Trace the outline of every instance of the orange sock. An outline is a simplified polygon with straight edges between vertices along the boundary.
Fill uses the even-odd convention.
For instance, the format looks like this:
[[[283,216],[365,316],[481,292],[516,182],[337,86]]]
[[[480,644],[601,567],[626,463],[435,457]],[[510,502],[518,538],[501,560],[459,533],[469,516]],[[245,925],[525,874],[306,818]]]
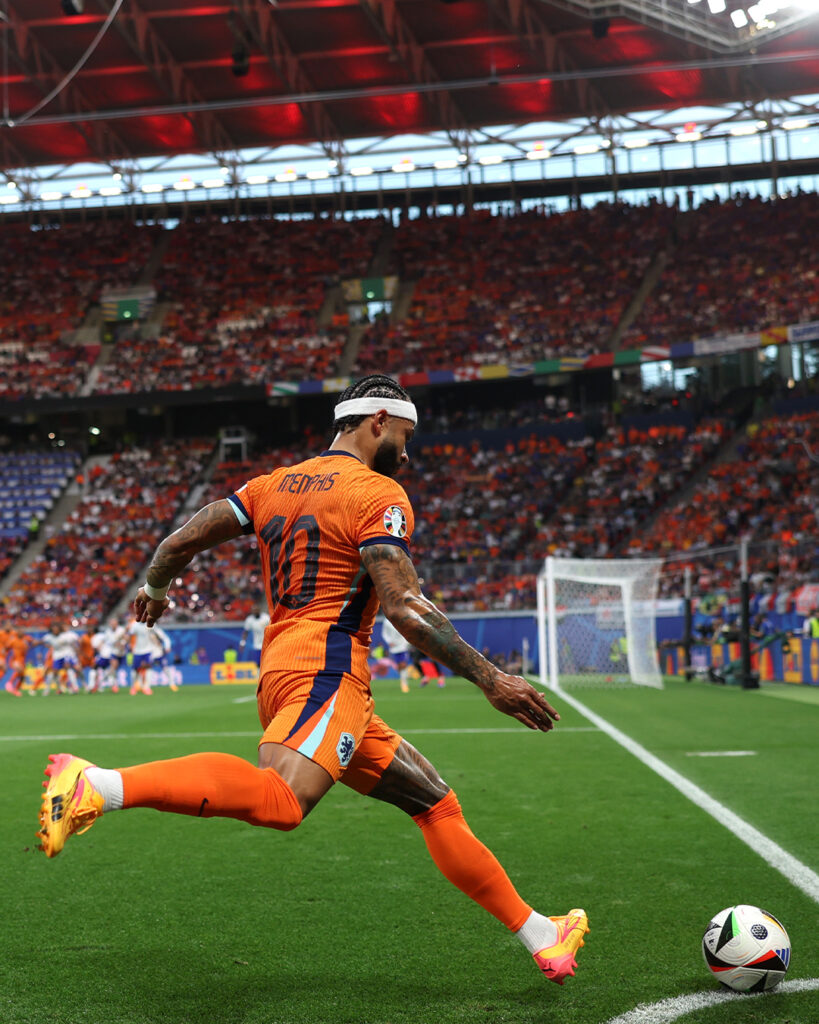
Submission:
[[[438,868],[448,880],[514,932],[521,928],[531,913],[532,908],[521,899],[504,870],[490,850],[476,838],[465,821],[455,793],[451,791],[430,809],[412,817],[421,829],[429,851]]]
[[[150,807],[158,810],[203,817],[218,816],[236,818],[257,825],[288,831],[296,827],[302,821],[302,812],[295,794],[274,769],[260,769],[236,756],[220,753],[200,753],[180,758],[147,763],[119,770],[123,781],[123,807]]]

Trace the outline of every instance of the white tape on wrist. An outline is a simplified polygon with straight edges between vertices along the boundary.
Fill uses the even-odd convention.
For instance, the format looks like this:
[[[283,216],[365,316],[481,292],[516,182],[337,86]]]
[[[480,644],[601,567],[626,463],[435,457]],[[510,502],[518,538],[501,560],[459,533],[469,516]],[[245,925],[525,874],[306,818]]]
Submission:
[[[163,588],[155,588],[146,581],[142,587],[149,599],[161,601],[166,597],[170,586],[170,583]]]

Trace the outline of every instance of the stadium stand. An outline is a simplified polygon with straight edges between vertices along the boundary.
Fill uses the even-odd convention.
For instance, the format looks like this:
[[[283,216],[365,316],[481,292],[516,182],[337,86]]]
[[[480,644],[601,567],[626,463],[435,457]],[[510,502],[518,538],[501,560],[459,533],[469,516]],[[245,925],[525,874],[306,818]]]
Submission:
[[[416,280],[413,306],[406,321],[391,327],[384,319],[374,326],[361,343],[355,373],[366,373],[388,366],[392,371],[415,372],[588,355],[607,350],[612,335],[654,258],[666,243],[676,214],[674,209],[657,203],[642,207],[603,203],[591,208],[559,214],[528,213],[507,217],[479,213],[469,218],[449,217],[408,221],[395,232],[394,269],[403,279]]]
[[[725,332],[765,329],[772,326],[815,320],[819,314],[819,277],[811,239],[819,227],[819,205],[814,194],[803,194],[770,200],[742,197],[727,202],[709,201],[685,215],[679,230],[681,238],[658,283],[623,340],[623,348],[662,344]]]
[[[793,591],[819,574],[816,508],[816,469],[802,441],[815,445],[819,432],[819,411],[776,415],[748,425],[747,430],[733,457],[712,467],[703,482],[689,496],[662,511],[650,531],[632,538],[629,544],[630,553],[670,555],[677,552],[689,552],[693,556],[704,550],[738,544],[746,536],[753,545],[764,544],[763,549],[752,548],[751,571],[761,583],[777,591]],[[679,559],[676,577],[670,572],[666,578],[666,589],[680,593],[679,577],[687,563],[695,571],[694,586],[700,591],[731,590],[736,580],[735,560],[716,557]]]
[[[74,476],[81,456],[72,450],[49,450],[45,451],[12,451],[0,453],[0,581],[4,577],[31,540],[38,534],[42,523]],[[37,523],[32,529],[32,521]]]
[[[133,339],[117,346],[111,359],[101,370],[97,384],[98,392],[178,390],[333,376],[346,340],[346,331],[332,326],[320,327],[317,320],[328,290],[345,278],[365,276],[384,225],[381,219],[285,221],[275,219],[231,220],[212,218],[183,223],[173,231],[166,256],[155,282],[161,300],[169,305],[159,342]]]
[[[80,459],[79,453],[71,450],[54,450],[48,451],[14,452],[0,453],[0,535],[7,537],[28,537],[29,525],[32,516],[42,521],[73,477]]]
[[[134,284],[149,257],[161,228],[134,225],[123,219],[41,227],[37,231],[24,224],[4,225],[0,231],[0,400],[36,399],[78,394],[100,352],[100,345],[80,346],[71,343],[71,333],[81,325],[89,307],[98,301],[103,288]]]
[[[55,618],[68,618],[81,627],[97,625],[122,597],[124,589],[146,562],[202,473],[214,442],[202,440],[181,440],[156,443],[148,447],[135,447],[94,464],[83,477],[84,496],[70,516],[49,535],[45,548],[15,582],[0,603],[4,619],[13,619],[19,630],[49,628]]]

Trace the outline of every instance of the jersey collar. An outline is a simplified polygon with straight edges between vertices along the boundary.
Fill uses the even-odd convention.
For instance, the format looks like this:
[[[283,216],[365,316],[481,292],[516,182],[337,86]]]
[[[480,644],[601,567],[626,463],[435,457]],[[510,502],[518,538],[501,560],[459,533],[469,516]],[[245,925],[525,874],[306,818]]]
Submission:
[[[344,456],[353,458],[357,461],[362,462],[360,458],[349,452],[341,450],[331,450],[326,450],[320,453],[319,457],[323,457]]]

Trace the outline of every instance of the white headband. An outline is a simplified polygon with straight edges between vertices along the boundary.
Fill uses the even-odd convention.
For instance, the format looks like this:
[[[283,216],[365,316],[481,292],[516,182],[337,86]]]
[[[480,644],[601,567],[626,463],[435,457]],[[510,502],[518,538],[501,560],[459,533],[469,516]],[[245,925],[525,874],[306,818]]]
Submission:
[[[344,401],[337,404],[334,409],[334,420],[339,420],[348,416],[363,415],[372,415],[382,410],[393,416],[410,420],[413,424],[417,424],[417,414],[416,407],[411,401],[378,397],[362,397]]]

